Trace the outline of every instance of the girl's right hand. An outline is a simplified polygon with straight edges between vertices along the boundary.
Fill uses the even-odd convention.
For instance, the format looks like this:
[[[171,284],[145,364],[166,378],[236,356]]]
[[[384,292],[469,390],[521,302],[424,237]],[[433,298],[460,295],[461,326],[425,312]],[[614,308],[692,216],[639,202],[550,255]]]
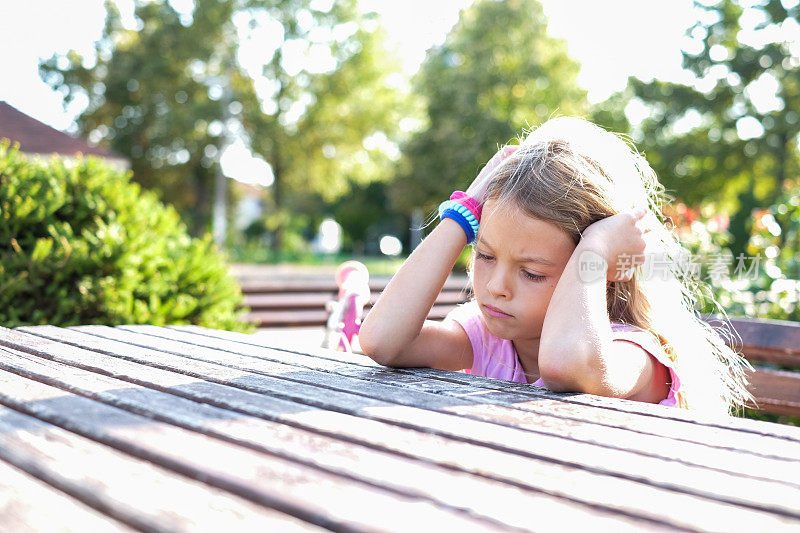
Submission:
[[[650,252],[646,235],[652,230],[655,218],[644,208],[636,208],[628,211],[619,213],[596,222],[587,227],[582,233],[581,242],[584,250],[589,250],[600,255],[607,265],[607,281],[628,281],[632,278],[635,267],[640,266],[645,262],[645,254]],[[581,260],[592,258],[588,256]]]
[[[466,194],[477,201],[481,205],[485,202],[485,197],[489,182],[494,170],[508,157],[514,153],[520,147],[517,145],[506,145],[501,148],[487,163],[480,172],[466,191]]]

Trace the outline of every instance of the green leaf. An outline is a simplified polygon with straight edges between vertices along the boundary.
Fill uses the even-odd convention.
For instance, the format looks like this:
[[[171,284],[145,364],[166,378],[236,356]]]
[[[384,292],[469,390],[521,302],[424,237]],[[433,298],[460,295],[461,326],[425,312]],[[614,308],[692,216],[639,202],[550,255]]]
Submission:
[[[32,261],[36,263],[40,263],[49,255],[53,245],[53,240],[50,238],[40,238],[36,240],[35,247],[31,256]]]

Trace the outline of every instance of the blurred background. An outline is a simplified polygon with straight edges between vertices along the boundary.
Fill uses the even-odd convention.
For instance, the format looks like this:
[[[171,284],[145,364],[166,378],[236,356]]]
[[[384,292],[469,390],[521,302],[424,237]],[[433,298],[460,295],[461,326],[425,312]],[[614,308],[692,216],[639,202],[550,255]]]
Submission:
[[[713,296],[732,314],[798,320],[799,133],[800,125],[800,29],[797,0],[609,0],[602,2],[567,0],[359,0],[32,0],[0,6],[3,82],[0,88],[0,136],[19,142],[24,153],[93,153],[131,174],[131,180],[174,207],[190,236],[211,235],[230,262],[315,265],[360,258],[376,273],[390,274],[423,237],[425,221],[449,191],[465,188],[498,146],[554,115],[580,115],[630,137],[647,158],[674,200],[665,210],[713,286]],[[61,148],[58,133],[63,132],[85,144]]]

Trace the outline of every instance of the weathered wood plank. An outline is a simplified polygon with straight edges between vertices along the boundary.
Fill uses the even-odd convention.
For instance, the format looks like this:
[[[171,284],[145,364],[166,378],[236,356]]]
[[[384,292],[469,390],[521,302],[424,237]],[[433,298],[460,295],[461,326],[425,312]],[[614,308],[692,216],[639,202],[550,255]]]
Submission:
[[[0,460],[0,530],[18,533],[35,532],[66,532],[84,533],[88,531],[121,532],[132,532],[134,529],[98,512],[41,481]]]
[[[244,293],[274,293],[297,292],[329,292],[334,293],[338,292],[338,288],[333,277],[326,279],[295,280],[289,279],[271,279],[244,277],[239,279],[241,288]],[[443,287],[443,291],[466,291],[468,284],[467,277],[449,277]],[[374,277],[369,280],[370,290],[379,292],[383,290],[391,279]]]
[[[361,379],[366,379],[384,385],[394,383],[403,387],[404,393],[400,396],[390,390],[380,397],[385,400],[410,405],[422,405],[448,412],[462,414],[483,420],[494,421],[558,435],[566,434],[573,438],[612,447],[618,442],[625,442],[628,448],[667,459],[742,473],[760,478],[765,470],[779,470],[786,473],[784,480],[791,483],[800,478],[800,442],[787,442],[781,439],[770,442],[783,451],[782,459],[791,462],[780,464],[770,462],[776,458],[756,457],[744,461],[740,452],[749,453],[764,446],[764,440],[750,435],[736,435],[743,441],[737,449],[730,449],[730,438],[716,434],[715,430],[706,431],[701,445],[670,438],[670,447],[666,448],[662,440],[647,431],[661,424],[650,418],[643,419],[650,427],[643,424],[634,429],[615,412],[615,423],[594,424],[589,420],[595,415],[595,409],[588,413],[584,407],[581,419],[565,420],[564,410],[553,407],[549,409],[536,408],[536,401],[526,410],[519,409],[517,405],[497,405],[498,395],[502,398],[507,394],[476,394],[472,387],[437,381],[433,382],[408,373],[395,373],[349,365],[296,353],[290,354],[230,342],[218,343],[183,332],[175,337],[183,341],[197,343],[188,350],[164,337],[163,330],[145,327],[125,328],[134,331],[148,331],[161,335],[162,342],[138,340],[160,349],[189,352],[201,356],[220,353],[218,348],[260,359]],[[341,390],[359,393],[366,390],[363,384],[338,380],[334,385]],[[435,398],[426,393],[456,398],[467,406],[453,407],[451,398]],[[677,431],[697,432],[702,426],[685,424]],[[198,351],[198,347],[215,346],[210,352]],[[410,394],[408,390],[417,390],[423,394]],[[718,443],[716,448],[708,447],[709,443]],[[259,363],[247,368],[259,368]]]
[[[750,389],[758,404],[759,408],[766,409],[772,412],[796,416],[800,416],[800,372],[789,372],[760,368],[755,372],[748,373],[751,383]]]
[[[435,435],[415,432],[336,412],[320,412],[310,409],[294,414],[278,400],[244,391],[218,392],[206,384],[200,391],[182,384],[181,377],[155,369],[132,368],[123,372],[124,362],[109,362],[104,365],[108,373],[125,379],[140,380],[146,375],[150,386],[157,387],[201,401],[218,404],[262,417],[299,425],[350,440],[363,442],[381,448],[499,479],[515,485],[586,500],[600,507],[607,506],[625,512],[665,519],[675,526],[713,530],[720,526],[719,516],[728,517],[722,527],[732,531],[761,523],[761,517],[753,518],[753,511],[742,509],[612,477],[599,478],[593,473],[569,466],[526,457],[516,457],[511,454],[455,441],[445,440]],[[62,340],[125,357],[146,357],[148,350],[114,341],[88,336],[72,330],[60,330],[50,327],[29,328],[50,335],[57,333]],[[259,389],[267,394],[276,392],[274,380],[256,377],[248,382],[248,388]],[[206,379],[215,379],[213,365],[192,361],[191,371],[202,370]],[[58,352],[62,344],[39,345],[37,349]],[[664,509],[682,508],[682,513],[664,515]],[[163,366],[164,355],[150,350]],[[72,347],[68,354],[73,357],[83,351]],[[182,371],[187,371],[179,357],[173,356]],[[132,379],[124,374],[131,371],[137,377]],[[653,506],[652,501],[660,501],[660,506]],[[260,380],[266,383],[261,388],[257,385]],[[720,510],[714,510],[714,506],[721,506]],[[775,518],[767,518],[767,524]]]
[[[269,310],[258,309],[250,311],[243,316],[246,321],[255,323],[260,326],[280,327],[322,325],[326,324],[329,316],[328,310],[323,309],[291,309]],[[428,314],[428,319],[433,320],[442,320],[457,306],[453,305],[437,305],[432,307]],[[370,308],[365,311],[368,313]]]
[[[125,382],[20,352],[13,358],[0,353],[0,368],[123,409],[261,451],[297,461],[395,490],[410,497],[422,498],[496,521],[514,527],[525,528],[530,525],[531,509],[537,509],[537,519],[546,522],[557,522],[564,528],[584,527],[591,522],[597,527],[631,530],[667,528],[662,524],[641,520],[635,521],[618,514],[523,490],[519,488],[441,468],[393,454],[368,448],[273,422],[247,416],[143,387],[131,386]]]
[[[741,317],[732,317],[731,324],[741,338],[741,343],[738,347],[749,359],[792,367],[800,367],[800,326],[797,322],[773,320],[768,321]]]
[[[670,421],[686,422],[700,429],[709,429],[714,431],[718,429],[733,430],[754,435],[772,437],[791,443],[800,443],[800,429],[789,426],[733,417],[712,417],[679,409],[666,409],[660,406],[639,402],[605,398],[591,395],[570,393],[555,393],[539,387],[455,372],[419,368],[411,370],[395,369],[400,373],[411,373],[436,380],[510,394],[509,398],[515,398],[515,404],[524,409],[524,397],[539,406],[552,405],[564,409],[567,404],[602,408],[612,419],[618,414],[643,415],[651,421],[658,421],[646,430],[669,436],[674,436],[691,430],[684,424],[672,425]],[[166,329],[190,332],[223,341],[231,341],[262,348],[270,348],[364,366],[375,366],[373,362],[364,356],[320,348],[315,351],[304,345],[302,353],[293,347],[271,341],[262,337],[195,326],[170,326]],[[738,440],[736,433],[725,433],[725,440]],[[799,454],[794,447],[786,456],[798,458]],[[597,411],[591,411],[593,419],[604,415]],[[768,447],[773,450],[779,443],[773,442]],[[743,451],[753,447],[744,442]],[[225,346],[224,342],[212,346]],[[634,416],[631,420],[642,419]],[[701,435],[702,442],[707,439]],[[659,433],[663,429],[667,432]]]
[[[432,523],[448,523],[468,531],[482,531],[489,527],[503,528],[499,524],[435,506],[428,502],[410,498],[317,469],[258,452],[138,415],[82,397],[71,395],[64,402],[64,391],[5,371],[0,371],[0,401],[18,410],[115,448],[264,505],[324,527],[340,529],[355,529],[375,527],[376,522],[383,528],[396,531],[423,528]],[[382,524],[376,511],[392,508],[399,518],[396,522]]]
[[[336,299],[336,295],[329,292],[310,292],[306,293],[277,293],[255,294],[245,294],[244,305],[254,311],[262,309],[324,309],[328,302]],[[463,300],[463,296],[457,292],[441,292],[436,299],[435,304],[460,304]],[[373,293],[366,307],[370,307],[374,305],[380,295]]]
[[[284,327],[325,325],[328,317],[328,312],[323,309],[296,309],[294,310],[270,310],[266,311],[262,310],[251,311],[245,314],[243,318],[246,322],[253,323],[261,327]]]
[[[145,461],[138,460],[100,444],[4,406],[0,406],[0,458],[74,498],[76,512],[85,504],[133,528],[148,531],[217,531],[235,524],[244,530],[260,528],[267,524],[293,531],[315,530],[313,526],[286,515],[257,505],[219,490],[168,472]],[[51,396],[34,400],[78,408],[78,402],[61,391],[54,390]],[[48,499],[36,502],[36,521],[51,516],[51,512],[66,506],[46,508]],[[46,531],[62,526],[69,527],[69,513],[65,512],[55,522],[39,530]],[[5,529],[8,524],[3,513],[0,529],[14,532],[17,528]],[[10,383],[4,372],[0,372],[0,380],[6,385]],[[106,527],[81,531],[104,531]],[[2,476],[3,485],[12,479]],[[24,383],[15,378],[14,383]]]

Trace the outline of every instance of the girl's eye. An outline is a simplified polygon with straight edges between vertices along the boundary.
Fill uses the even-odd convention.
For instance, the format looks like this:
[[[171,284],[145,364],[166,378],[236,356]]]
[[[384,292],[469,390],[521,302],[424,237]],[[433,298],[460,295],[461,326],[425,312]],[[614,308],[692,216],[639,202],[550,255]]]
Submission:
[[[487,261],[494,259],[492,256],[487,255],[480,252],[476,252],[476,258],[480,260]]]
[[[547,277],[543,275],[534,274],[530,272],[523,270],[523,273],[525,277],[532,281],[542,281]]]

